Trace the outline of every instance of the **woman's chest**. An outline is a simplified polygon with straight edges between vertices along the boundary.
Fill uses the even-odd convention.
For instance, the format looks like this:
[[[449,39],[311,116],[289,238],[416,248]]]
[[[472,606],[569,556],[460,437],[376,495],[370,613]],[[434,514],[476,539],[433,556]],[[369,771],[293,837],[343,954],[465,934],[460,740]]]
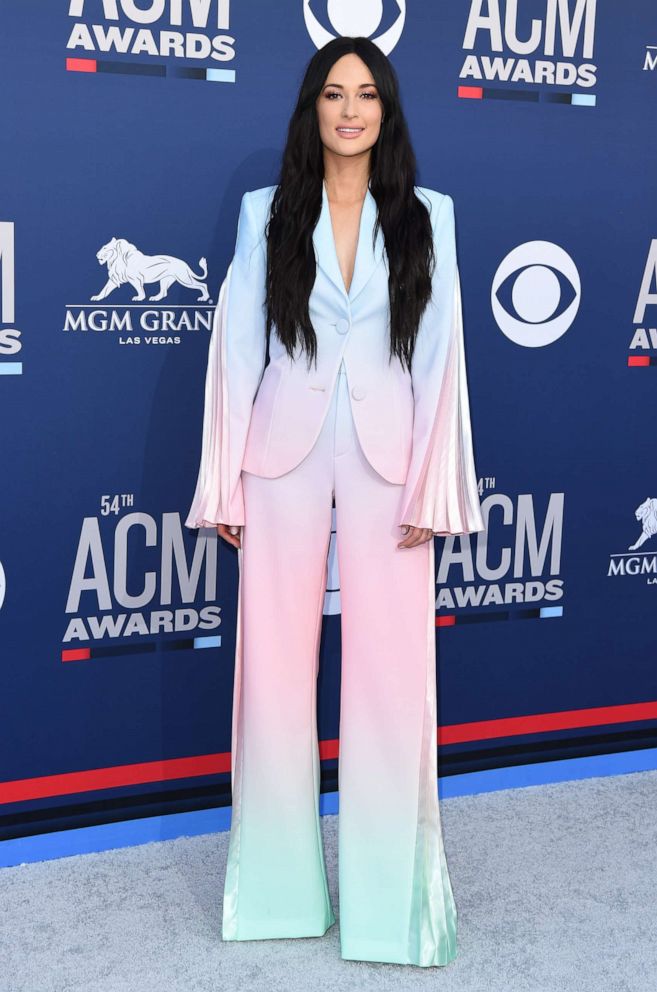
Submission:
[[[349,204],[329,203],[329,211],[333,244],[338,266],[346,292],[349,293],[353,277],[358,246],[362,211],[362,204]]]

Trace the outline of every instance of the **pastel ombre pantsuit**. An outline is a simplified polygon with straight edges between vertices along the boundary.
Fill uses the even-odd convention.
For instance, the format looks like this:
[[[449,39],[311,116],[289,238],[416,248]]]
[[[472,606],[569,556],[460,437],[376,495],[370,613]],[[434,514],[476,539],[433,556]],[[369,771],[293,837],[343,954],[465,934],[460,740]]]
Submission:
[[[232,734],[232,818],[223,908],[224,940],[320,936],[336,921],[328,891],[319,820],[319,761],[316,718],[316,679],[333,499],[341,590],[342,664],[339,739],[339,904],[341,953],[344,958],[443,966],[456,956],[456,910],[444,853],[437,792],[437,761],[434,541],[399,550],[403,523],[430,528],[437,536],[483,531],[473,458],[452,198],[428,188],[415,187],[430,209],[437,258],[432,301],[422,317],[410,374],[396,358],[388,362],[388,269],[382,231],[371,245],[377,206],[369,189],[363,204],[353,278],[348,292],[340,275],[325,185],[321,213],[312,237],[318,269],[308,308],[318,343],[317,366],[308,367],[300,348],[292,361],[272,330],[268,363],[265,368],[265,226],[274,186],[258,189],[243,196],[234,256],[220,290],[209,351],[201,464],[187,526],[244,525],[239,558],[239,589]]]

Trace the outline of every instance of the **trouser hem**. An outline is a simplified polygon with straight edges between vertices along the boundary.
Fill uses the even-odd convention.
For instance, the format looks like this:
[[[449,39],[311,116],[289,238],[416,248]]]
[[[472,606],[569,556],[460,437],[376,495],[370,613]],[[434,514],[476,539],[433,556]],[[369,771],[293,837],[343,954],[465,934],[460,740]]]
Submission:
[[[236,935],[222,936],[223,941],[234,940],[291,939],[307,937],[322,937],[335,922],[334,914],[332,912],[328,917],[315,924],[305,919],[295,919],[248,923],[241,920]]]
[[[409,964],[421,967],[445,966],[457,957],[456,952],[441,959],[436,953],[433,958],[420,961],[409,957],[408,948],[385,941],[341,938],[341,957],[345,959],[388,963]]]

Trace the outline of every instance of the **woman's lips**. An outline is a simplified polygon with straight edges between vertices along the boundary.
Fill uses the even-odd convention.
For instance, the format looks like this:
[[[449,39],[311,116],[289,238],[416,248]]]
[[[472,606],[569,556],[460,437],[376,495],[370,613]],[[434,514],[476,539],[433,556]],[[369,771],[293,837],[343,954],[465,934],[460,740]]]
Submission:
[[[347,128],[343,129],[339,127],[336,130],[340,137],[348,139],[352,138],[356,138],[362,134],[365,128],[360,127],[356,129],[351,128]]]

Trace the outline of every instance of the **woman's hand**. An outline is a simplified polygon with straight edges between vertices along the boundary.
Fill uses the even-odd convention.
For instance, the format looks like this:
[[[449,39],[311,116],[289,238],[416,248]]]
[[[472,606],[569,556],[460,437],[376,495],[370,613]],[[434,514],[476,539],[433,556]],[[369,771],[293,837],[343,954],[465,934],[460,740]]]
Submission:
[[[228,525],[221,523],[217,525],[217,532],[219,536],[238,549],[241,548],[241,527],[237,526]]]
[[[401,529],[406,536],[402,542],[398,543],[398,548],[405,548],[414,547],[433,538],[433,531],[428,528],[421,528],[410,525],[402,525]]]

